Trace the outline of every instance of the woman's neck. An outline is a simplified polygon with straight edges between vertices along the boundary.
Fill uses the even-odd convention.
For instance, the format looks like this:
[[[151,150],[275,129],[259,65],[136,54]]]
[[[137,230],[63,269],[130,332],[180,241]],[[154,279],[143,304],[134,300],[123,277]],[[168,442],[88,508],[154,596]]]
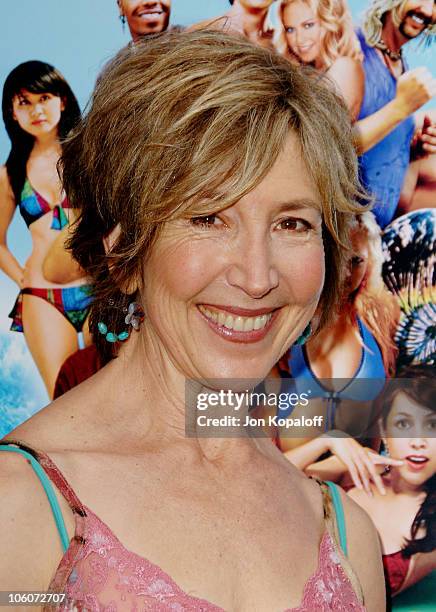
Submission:
[[[332,324],[320,330],[308,344],[307,348],[309,353],[321,357],[328,355],[349,332],[357,329],[356,321],[348,308],[344,308]]]
[[[36,138],[32,149],[32,155],[45,155],[56,151],[59,156],[61,153],[61,146],[58,138],[57,129]]]
[[[313,63],[314,68],[318,71],[321,72],[328,72],[328,68],[325,64],[320,57],[317,57]]]
[[[131,448],[137,447],[138,452],[143,448],[150,446],[155,441],[159,448],[170,446],[183,447],[193,461],[200,460],[228,463],[234,466],[235,461],[242,460],[256,452],[257,446],[256,441],[248,435],[247,429],[229,424],[222,427],[214,426],[205,433],[205,427],[198,424],[198,416],[218,417],[231,412],[228,408],[219,406],[208,408],[202,411],[198,410],[197,399],[198,393],[208,393],[195,379],[199,377],[192,373],[190,381],[177,369],[157,338],[144,329],[138,334],[133,332],[128,342],[123,346],[119,355],[107,368],[107,376],[105,382],[106,396],[111,398],[108,408],[108,419],[118,421],[118,430],[126,433]],[[236,413],[243,423],[245,416],[243,407]],[[109,391],[107,385],[111,386]]]
[[[424,498],[426,494],[422,484],[418,485],[414,485],[406,481],[401,475],[399,471],[394,468],[389,472],[388,488],[396,495],[401,495],[405,497],[412,498]]]
[[[242,7],[238,4],[234,4],[227,14],[231,21],[231,26],[243,34],[248,38],[256,37],[263,32],[265,19],[268,11],[267,9],[253,9],[250,11]]]

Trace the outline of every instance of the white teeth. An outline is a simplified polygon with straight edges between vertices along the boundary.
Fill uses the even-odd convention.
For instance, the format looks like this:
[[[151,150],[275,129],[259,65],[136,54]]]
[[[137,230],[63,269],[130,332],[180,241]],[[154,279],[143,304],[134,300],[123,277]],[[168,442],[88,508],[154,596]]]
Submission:
[[[254,322],[254,330],[257,330],[262,328],[265,327],[267,321],[267,317],[266,315],[262,315],[262,316],[256,318]]]
[[[218,315],[218,324],[220,325],[224,325],[225,322],[227,317],[226,318],[226,314],[224,312],[220,311]]]
[[[238,316],[235,320],[234,322],[233,329],[235,331],[243,331],[244,329],[244,320],[242,317]]]
[[[233,317],[230,315],[229,314],[226,318],[224,325],[225,327],[229,329],[233,329],[234,321]]]
[[[272,317],[272,313],[271,313],[256,317],[246,317],[231,315],[223,311],[212,311],[205,307],[199,306],[200,309],[206,317],[219,325],[231,330],[238,332],[248,332],[263,329],[268,324]]]
[[[254,328],[254,319],[252,318],[246,318],[243,331],[246,332],[252,331]]]
[[[204,310],[204,311],[207,317],[209,318],[213,318],[212,312],[207,309]]]

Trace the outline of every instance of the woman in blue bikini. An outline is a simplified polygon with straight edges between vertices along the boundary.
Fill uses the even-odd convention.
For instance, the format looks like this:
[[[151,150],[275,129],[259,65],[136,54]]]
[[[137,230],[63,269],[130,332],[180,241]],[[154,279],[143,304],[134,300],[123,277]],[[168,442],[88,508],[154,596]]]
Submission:
[[[383,387],[386,377],[393,373],[395,366],[396,350],[393,339],[399,312],[395,300],[385,287],[381,276],[382,256],[380,231],[371,212],[356,216],[351,235],[353,252],[350,262],[350,270],[346,283],[346,293],[333,323],[312,337],[306,345],[294,345],[279,365],[280,374],[284,377],[291,375],[293,379],[288,383],[300,393],[310,388],[311,392],[310,408],[314,413],[323,415],[323,424],[318,432],[311,428],[297,437],[286,437],[285,429],[280,434],[279,446],[294,464],[312,475],[336,479],[338,463],[330,460],[314,463],[327,451],[338,457],[347,466],[355,486],[369,488],[369,480],[381,483],[374,463],[386,463],[386,459],[368,452],[355,438],[367,443],[372,416],[371,404]],[[296,409],[281,411],[280,417],[299,416]],[[334,430],[338,435],[321,435]],[[304,408],[304,414],[309,417],[308,408]]]
[[[11,150],[5,165],[0,170],[0,267],[21,289],[10,316],[13,320],[11,330],[24,332],[26,341],[51,397],[59,368],[66,358],[78,348],[77,335],[82,330],[87,317],[90,300],[89,287],[85,278],[61,285],[48,281],[43,275],[43,260],[61,230],[72,221],[72,209],[63,194],[56,166],[62,150],[61,141],[80,118],[80,111],[76,98],[62,75],[51,65],[38,61],[30,61],[19,65],[8,76],[4,85],[2,103],[3,118],[11,143]],[[7,231],[17,206],[32,235],[32,252],[23,268],[7,247]]]

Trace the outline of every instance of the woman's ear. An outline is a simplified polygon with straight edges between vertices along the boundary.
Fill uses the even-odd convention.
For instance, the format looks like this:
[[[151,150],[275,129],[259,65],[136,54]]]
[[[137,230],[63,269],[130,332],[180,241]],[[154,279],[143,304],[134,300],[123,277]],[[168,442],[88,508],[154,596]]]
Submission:
[[[103,238],[103,244],[107,258],[107,263],[109,271],[111,272],[114,264],[111,260],[110,254],[116,245],[121,235],[121,227],[119,222],[110,233]],[[134,294],[138,291],[139,283],[137,278],[131,278],[118,287],[122,292],[128,295]]]

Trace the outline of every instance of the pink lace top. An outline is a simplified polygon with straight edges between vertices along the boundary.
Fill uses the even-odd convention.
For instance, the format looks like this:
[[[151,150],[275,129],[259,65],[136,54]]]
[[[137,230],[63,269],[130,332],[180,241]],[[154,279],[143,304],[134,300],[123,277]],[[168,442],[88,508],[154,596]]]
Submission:
[[[125,611],[182,612],[225,612],[221,608],[207,601],[190,595],[182,590],[166,572],[146,559],[126,549],[106,524],[101,521],[92,511],[81,503],[61,473],[48,456],[43,453],[32,450],[33,455],[67,501],[75,516],[75,532],[49,586],[49,592],[66,593],[66,599],[57,609],[62,611],[111,612]],[[305,585],[302,602],[299,607],[286,610],[286,612],[365,612],[362,593],[359,583],[339,545],[336,521],[329,489],[325,483],[319,483],[322,491],[326,527],[320,543],[318,568]]]

